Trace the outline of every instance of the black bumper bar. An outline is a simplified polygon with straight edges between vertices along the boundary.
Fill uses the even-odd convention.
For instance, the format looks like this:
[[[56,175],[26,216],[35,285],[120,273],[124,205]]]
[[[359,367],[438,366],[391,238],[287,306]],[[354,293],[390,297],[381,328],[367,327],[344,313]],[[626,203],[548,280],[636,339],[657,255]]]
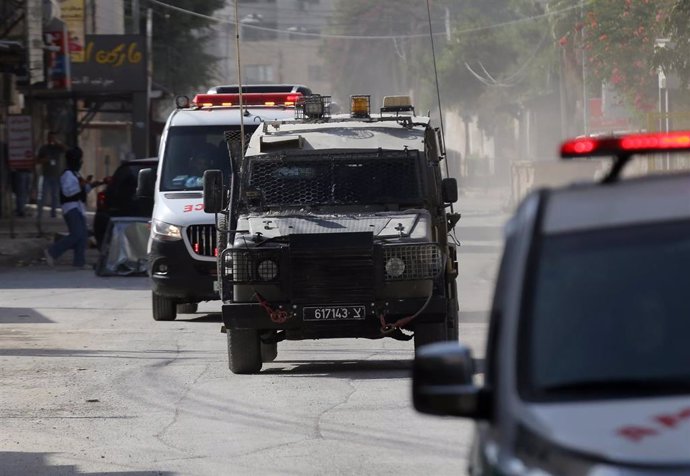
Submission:
[[[287,318],[281,323],[282,319],[272,319],[270,311],[259,303],[225,303],[222,307],[222,315],[225,326],[232,329],[291,330],[308,328],[339,327],[360,328],[381,327],[380,317],[382,313],[387,324],[392,324],[402,318],[413,315],[423,308],[428,298],[409,298],[411,299],[389,300],[366,305],[366,318],[361,320],[307,321],[303,320],[303,308],[308,307],[322,306],[331,308],[339,304],[322,304],[294,305],[287,303],[270,303],[270,308],[275,311],[285,311]],[[433,296],[429,301],[421,314],[414,319],[412,323],[433,322],[443,322],[446,317],[448,309],[448,300],[444,297]]]

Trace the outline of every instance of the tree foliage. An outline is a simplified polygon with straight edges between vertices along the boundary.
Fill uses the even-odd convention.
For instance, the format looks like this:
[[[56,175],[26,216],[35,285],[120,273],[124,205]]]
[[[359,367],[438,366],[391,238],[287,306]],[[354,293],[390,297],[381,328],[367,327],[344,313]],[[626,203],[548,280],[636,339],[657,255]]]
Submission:
[[[352,94],[370,94],[378,101],[383,95],[404,94],[415,88],[418,78],[414,77],[413,72],[420,58],[422,48],[428,44],[428,38],[409,38],[410,35],[422,35],[428,31],[426,3],[415,0],[398,0],[394,2],[387,0],[342,0],[337,3],[329,33],[351,38],[332,38],[327,41],[322,52],[335,89],[333,93],[339,101],[344,101]],[[355,37],[381,37],[401,35],[395,38],[359,39]]]
[[[690,49],[690,3],[686,0],[674,0],[671,5],[663,29],[664,37],[671,42],[667,47],[657,49],[655,60],[658,65],[662,67],[665,71],[677,73],[683,86],[687,86],[690,82],[690,55],[688,54]]]
[[[203,45],[210,41],[210,27],[215,24],[210,20],[165,8],[152,3],[150,5],[154,12],[152,40],[153,58],[153,81],[155,85],[175,94],[192,94],[200,87],[207,87],[215,78],[214,69],[218,59],[205,51]],[[204,15],[211,15],[226,4],[224,0],[167,0],[169,4]]]
[[[555,27],[566,63],[573,69],[582,69],[583,58],[589,83],[595,85],[605,83],[613,86],[637,113],[653,109],[656,102],[656,90],[657,74],[654,56],[656,39],[661,37],[664,23],[669,11],[669,0],[594,0],[587,3],[582,10],[577,9],[555,22]],[[571,2],[563,0],[553,3],[556,9]]]
[[[478,114],[483,128],[489,132],[498,112],[514,111],[521,100],[532,95],[542,94],[548,90],[554,64],[548,24],[545,20],[524,21],[543,13],[542,8],[531,0],[462,0],[448,3],[452,6],[452,37],[440,56],[439,69],[444,96],[453,98],[456,108],[468,114]]]
[[[521,22],[501,28],[481,28],[503,22],[509,23],[543,11],[533,0],[434,0],[431,4],[431,26],[433,30],[442,99],[445,105],[471,115],[484,110],[483,117],[493,117],[496,108],[521,96],[536,83],[543,89],[545,70],[551,68],[552,61],[543,57],[544,50],[550,43],[544,30],[545,21],[540,26]],[[427,5],[426,1],[412,0],[342,0],[338,3],[331,33],[354,36],[401,36],[394,39],[377,40],[330,39],[323,50],[336,92],[341,98],[354,93],[371,91],[376,95],[414,91],[416,103],[421,110],[436,109],[436,90]]]

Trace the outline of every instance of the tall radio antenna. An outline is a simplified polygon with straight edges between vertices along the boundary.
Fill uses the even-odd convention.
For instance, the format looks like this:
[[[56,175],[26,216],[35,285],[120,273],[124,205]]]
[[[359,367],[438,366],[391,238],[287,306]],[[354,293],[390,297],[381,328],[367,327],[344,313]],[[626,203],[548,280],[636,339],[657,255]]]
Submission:
[[[429,32],[431,44],[434,69],[437,98],[439,110],[440,122],[441,140],[444,154],[446,150],[444,124],[441,99],[436,56],[431,14],[430,4],[430,0],[426,0],[429,28]],[[445,159],[446,176],[449,176],[448,158]]]
[[[244,157],[245,145],[244,118],[242,79],[240,49],[240,24],[238,12],[238,4],[239,0],[234,0],[234,8],[236,35],[236,49],[238,86],[240,113],[240,125],[241,145],[240,158]]]

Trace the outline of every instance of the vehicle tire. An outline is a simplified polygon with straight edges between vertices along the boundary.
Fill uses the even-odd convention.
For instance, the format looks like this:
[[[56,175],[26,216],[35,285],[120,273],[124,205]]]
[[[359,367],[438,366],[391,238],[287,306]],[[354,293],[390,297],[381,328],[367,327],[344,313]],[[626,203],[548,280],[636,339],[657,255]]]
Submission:
[[[221,253],[227,246],[227,232],[221,230],[227,230],[228,224],[227,216],[222,213],[218,216],[218,220],[216,232],[216,247],[218,251],[218,258],[216,259],[217,271],[217,276],[219,287],[221,294],[221,299],[223,299],[222,284],[222,272],[221,268],[223,264],[220,258]]]
[[[457,309],[453,309],[449,314],[447,319],[448,331],[448,339],[446,340],[457,342],[459,339],[459,315]]]
[[[219,213],[218,220],[216,232],[217,246],[219,254],[227,247],[227,239],[228,217],[223,213]]]
[[[177,310],[175,302],[171,299],[160,295],[152,291],[152,299],[153,319],[157,321],[172,321],[176,319]]]
[[[438,323],[429,323],[419,324],[415,326],[414,335],[414,342],[415,352],[421,346],[437,342],[441,342],[449,340],[447,323],[445,321]]]
[[[198,308],[198,303],[184,303],[180,304],[177,304],[177,313],[182,314],[193,314],[197,312]]]
[[[261,356],[262,362],[266,363],[269,362],[273,362],[277,357],[277,342],[267,343],[261,342],[260,346],[261,348]]]
[[[228,361],[229,369],[235,374],[250,374],[257,373],[261,370],[262,364],[261,346],[258,331],[251,329],[227,329],[227,334]]]

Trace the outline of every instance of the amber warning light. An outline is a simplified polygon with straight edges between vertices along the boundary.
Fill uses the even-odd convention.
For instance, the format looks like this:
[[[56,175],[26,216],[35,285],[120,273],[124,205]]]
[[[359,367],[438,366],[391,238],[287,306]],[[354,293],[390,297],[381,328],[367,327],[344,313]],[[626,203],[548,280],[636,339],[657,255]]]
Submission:
[[[627,156],[635,154],[690,151],[690,131],[676,131],[667,133],[655,133],[633,134],[621,136],[594,137],[581,137],[564,142],[561,147],[561,157],[568,158],[603,156]]]
[[[294,107],[303,97],[301,93],[246,93],[242,95],[242,101],[243,105],[252,106],[287,106]],[[201,107],[225,106],[227,107],[240,105],[240,98],[239,94],[197,94],[193,100],[194,105]]]

